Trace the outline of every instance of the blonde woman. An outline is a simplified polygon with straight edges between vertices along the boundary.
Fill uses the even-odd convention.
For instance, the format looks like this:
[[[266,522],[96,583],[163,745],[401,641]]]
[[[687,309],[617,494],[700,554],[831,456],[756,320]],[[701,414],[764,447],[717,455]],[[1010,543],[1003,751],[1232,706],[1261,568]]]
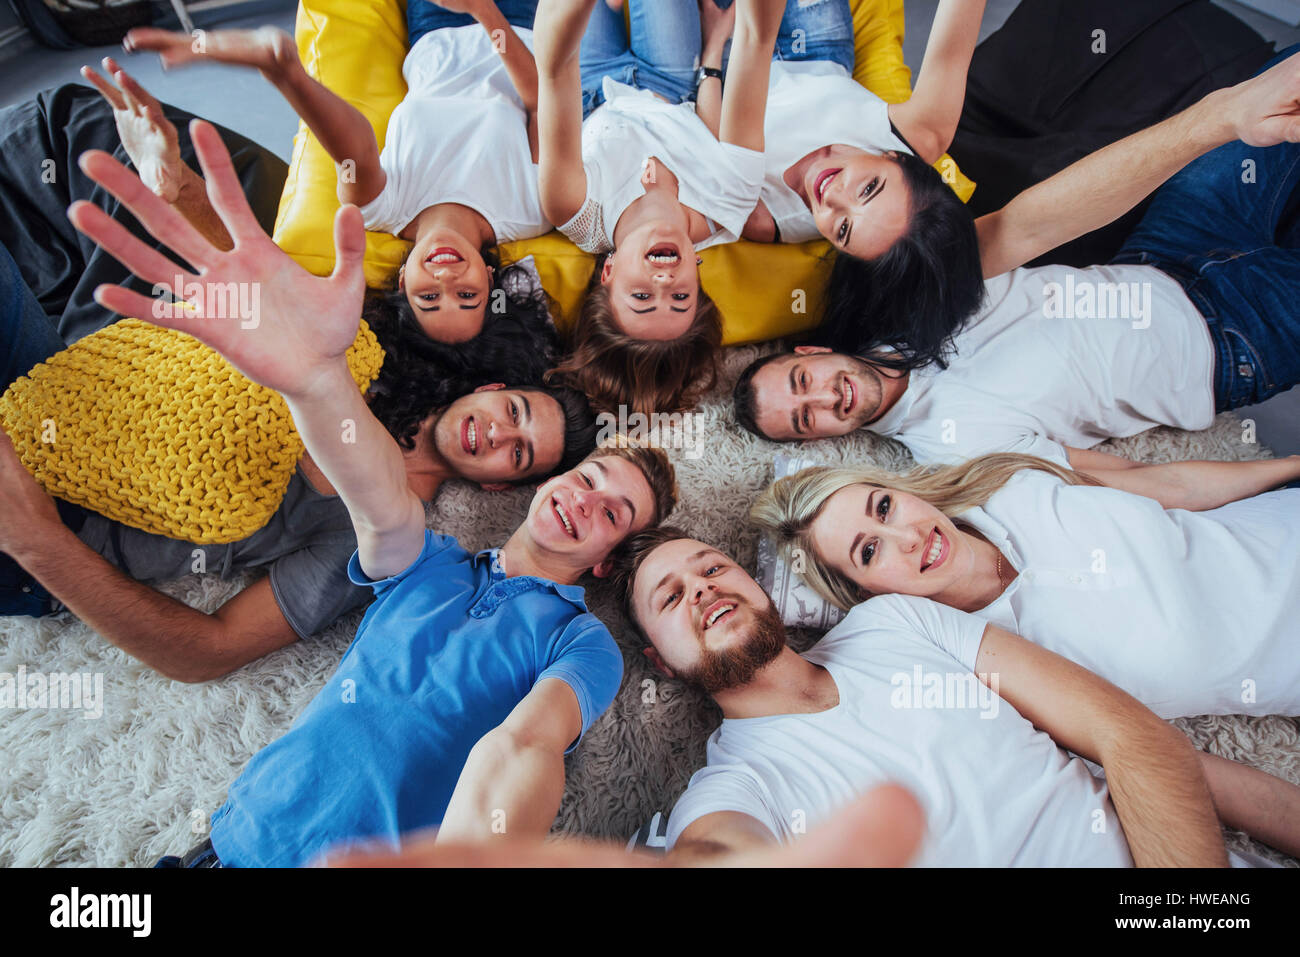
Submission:
[[[811,468],[777,482],[756,501],[750,518],[798,556],[803,577],[826,598],[844,610],[878,593],[922,596],[979,616],[1074,661],[1124,689],[1164,718],[1204,714],[1300,714],[1300,655],[1297,650],[1300,594],[1300,489],[1261,492],[1300,477],[1300,457],[1252,462],[1190,462],[1145,466],[1092,476],[1024,455],[995,454],[959,465],[895,474],[871,468]]]

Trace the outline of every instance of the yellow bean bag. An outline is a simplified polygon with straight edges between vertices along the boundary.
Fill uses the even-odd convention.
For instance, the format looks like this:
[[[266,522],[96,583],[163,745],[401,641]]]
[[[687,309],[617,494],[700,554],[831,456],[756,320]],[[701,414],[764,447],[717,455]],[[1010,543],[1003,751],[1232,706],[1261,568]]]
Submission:
[[[9,434],[23,463],[47,492],[138,529],[195,544],[240,542],[264,526],[279,506],[304,448],[282,396],[247,379],[213,350],[188,335],[135,319],[123,319],[74,343],[13,382],[0,398],[0,423]],[[364,321],[347,358],[357,386],[364,391],[379,373],[384,353]]]
[[[300,0],[296,22],[296,41],[307,72],[357,107],[373,125],[382,149],[389,115],[407,92],[401,69],[408,48],[404,0],[359,3],[354,0]],[[822,241],[776,245],[740,242],[704,250],[701,283],[723,312],[723,344],[768,340],[814,327],[820,316],[830,245]],[[315,138],[300,123],[276,223],[274,240],[307,269],[326,275],[333,269],[332,219],[338,207],[335,165]],[[902,58],[903,0],[850,0],[856,33],[856,80],[891,104],[910,97],[910,72]],[[502,246],[503,260],[510,261],[534,255],[544,287],[559,306],[561,325],[573,322],[593,269],[594,259],[555,231],[543,237]],[[365,277],[372,287],[391,286],[410,245],[388,234],[368,234]],[[936,165],[964,201],[975,188],[946,155]]]

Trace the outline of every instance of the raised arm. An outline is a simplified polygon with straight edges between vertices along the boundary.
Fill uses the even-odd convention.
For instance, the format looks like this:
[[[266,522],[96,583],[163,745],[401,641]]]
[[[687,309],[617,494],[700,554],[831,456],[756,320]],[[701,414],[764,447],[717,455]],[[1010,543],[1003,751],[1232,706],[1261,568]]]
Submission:
[[[986,626],[975,669],[987,685],[990,675],[998,675],[997,693],[1060,746],[1102,765],[1133,859],[1140,866],[1227,866],[1226,850],[1211,794],[1196,753],[1185,736],[1123,691],[1084,668],[1001,628]]]
[[[760,823],[741,814],[709,814],[690,826],[666,860],[624,850],[623,845],[570,838],[546,842],[507,834],[487,843],[419,836],[404,842],[401,850],[354,850],[327,860],[334,866],[386,867],[628,867],[691,865],[774,867],[900,867],[908,863],[919,845],[925,824],[916,798],[898,785],[885,784],[866,793],[798,840],[781,847],[769,838],[748,833]],[[718,846],[716,853],[698,853],[705,843]],[[688,840],[686,835],[695,829],[697,836]]]
[[[730,57],[725,78],[718,137],[721,141],[759,152],[764,151],[764,120],[769,88],[771,62],[785,7],[784,0],[735,0],[736,13]]]
[[[202,179],[181,157],[176,127],[164,114],[160,103],[109,56],[101,62],[113,80],[106,79],[88,66],[83,66],[80,72],[101,94],[112,109],[118,134],[124,148],[145,185],[180,212],[203,236],[220,249],[231,249],[232,241],[208,200]]]
[[[281,92],[336,164],[349,169],[349,175],[339,175],[338,194],[341,202],[364,206],[380,194],[387,178],[379,164],[379,149],[370,123],[356,108],[307,74],[300,60],[292,37],[281,30],[268,26],[253,30],[198,31],[196,36],[153,28],[138,28],[128,32],[123,45],[131,52],[147,50],[158,52],[165,68],[205,60],[256,68]]]
[[[891,119],[924,162],[932,165],[949,148],[955,135],[962,111],[970,63],[977,41],[986,0],[940,0],[933,22],[921,68],[911,98],[903,103],[891,105],[888,111]]]
[[[504,722],[484,736],[473,747],[462,770],[439,832],[441,841],[483,841],[497,834],[541,838],[546,835],[559,809],[565,783],[564,754],[582,730],[582,716],[577,697],[567,682],[549,677],[539,682],[512,711]]]
[[[1071,468],[1086,473],[1105,485],[1154,499],[1167,509],[1207,510],[1256,495],[1300,478],[1300,456],[1248,461],[1186,461],[1158,464],[1133,463],[1105,453],[1068,449]],[[1113,465],[1107,459],[1117,459]]]
[[[701,25],[701,47],[700,66],[721,72],[726,45],[734,29],[736,5],[733,1],[725,10],[720,9],[714,0],[698,0]],[[700,81],[696,94],[696,113],[715,137],[719,136],[722,102],[723,78],[710,76]]]
[[[487,33],[525,107],[530,147],[534,163],[538,158],[538,132],[537,121],[538,75],[533,54],[519,38],[513,27],[493,0],[411,0],[411,2],[433,2],[437,6],[454,11],[468,13]]]
[[[586,199],[587,183],[582,157],[582,96],[579,54],[581,39],[596,0],[540,0],[534,22],[534,47],[538,77],[538,135],[539,191],[543,211],[550,222],[560,225],[568,222],[582,207]]]
[[[1252,146],[1267,147],[1283,142],[1300,142],[1300,57],[1298,53],[1251,80],[1211,93],[1181,113],[1097,151],[1015,197],[1006,207],[975,220],[986,279],[1017,267],[1058,246],[1109,223],[1129,210],[1193,159],[1237,138]]]
[[[357,534],[361,567],[371,578],[384,578],[402,571],[421,554],[425,530],[423,505],[407,485],[402,455],[396,443],[369,410],[349,372],[345,355],[356,336],[364,290],[363,270],[364,233],[356,207],[344,206],[335,218],[336,267],[331,277],[314,277],[297,265],[263,233],[247,204],[223,143],[210,123],[192,122],[191,135],[205,176],[209,198],[235,243],[229,252],[219,250],[109,155],[95,150],[82,155],[81,166],[88,176],[118,198],[155,237],[165,237],[168,245],[200,271],[195,276],[138,240],[91,203],[76,202],[69,213],[74,225],[146,282],[174,291],[178,276],[185,289],[231,283],[257,288],[260,308],[252,323],[239,320],[227,304],[231,296],[212,297],[212,302],[168,305],[119,286],[98,286],[95,299],[107,308],[189,333],[224,355],[240,372],[285,396],[297,429],[312,457],[346,504]]]

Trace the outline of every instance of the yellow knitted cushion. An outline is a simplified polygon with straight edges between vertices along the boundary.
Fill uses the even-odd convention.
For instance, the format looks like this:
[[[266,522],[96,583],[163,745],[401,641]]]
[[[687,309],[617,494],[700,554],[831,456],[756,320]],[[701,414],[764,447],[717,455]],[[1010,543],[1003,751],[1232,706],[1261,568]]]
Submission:
[[[407,92],[401,69],[408,48],[404,0],[381,0],[365,4],[350,0],[300,0],[295,28],[297,47],[307,72],[358,108],[373,126],[382,149],[389,115]],[[704,250],[701,283],[723,312],[723,344],[768,340],[808,329],[820,321],[823,288],[829,272],[829,244],[821,240],[799,245],[766,245],[743,241]],[[275,241],[308,270],[324,276],[333,270],[332,219],[338,207],[335,165],[317,141],[300,123],[274,231]],[[903,0],[849,0],[854,19],[856,59],[854,78],[890,103],[910,97],[910,74],[902,56]],[[503,259],[511,262],[533,254],[544,287],[557,304],[561,326],[575,319],[594,266],[594,259],[555,231],[540,238],[503,245]],[[391,286],[410,246],[392,235],[367,233],[366,280],[373,287]],[[967,200],[975,188],[946,154],[935,164],[962,199]]]
[[[199,545],[240,541],[264,526],[279,506],[304,448],[281,395],[249,380],[213,350],[188,335],[133,319],[124,319],[76,342],[13,382],[0,399],[0,422],[12,439],[22,462],[47,492],[138,529]],[[364,321],[346,357],[358,388],[365,390],[380,371],[384,352]]]

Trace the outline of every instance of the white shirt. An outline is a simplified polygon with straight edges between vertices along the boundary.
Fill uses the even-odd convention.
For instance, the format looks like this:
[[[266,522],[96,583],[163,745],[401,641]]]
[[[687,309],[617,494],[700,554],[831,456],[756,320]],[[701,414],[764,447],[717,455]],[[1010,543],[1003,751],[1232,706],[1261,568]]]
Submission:
[[[840,65],[826,61],[773,61],[764,127],[766,164],[761,199],[776,222],[782,242],[803,242],[821,237],[811,213],[800,196],[785,183],[783,176],[787,169],[811,153],[829,145],[841,144],[878,154],[891,150],[912,153],[892,130],[887,103],[852,79]]]
[[[926,831],[916,864],[923,866],[1130,866],[1132,861],[1105,783],[987,688],[977,696],[968,690],[979,681],[973,673],[985,623],[974,616],[922,599],[890,594],[859,605],[803,657],[828,669],[839,691],[839,705],[825,712],[724,720],[707,742],[707,766],[696,773],[670,816],[667,838],[670,849],[693,820],[716,811],[738,811],[758,819],[782,842],[794,838],[875,785],[895,781],[912,791],[925,811]],[[937,703],[924,697],[924,686],[936,681],[966,688],[964,700],[954,694]]]
[[[457,203],[475,210],[489,222],[499,243],[536,237],[552,229],[541,210],[537,166],[533,163],[528,140],[526,110],[487,34],[478,24],[429,31],[409,51],[403,69],[409,93],[391,114],[380,162],[388,180],[381,194],[360,209],[367,229],[397,235],[424,210],[440,203]],[[516,27],[520,40],[531,49],[532,31]]]
[[[1300,715],[1300,490],[1278,490],[1205,512],[1164,509],[1152,499],[1107,488],[1071,486],[1042,471],[1026,469],[1016,475],[983,506],[959,515],[1000,549],[1020,574],[996,601],[975,614],[1076,662],[1127,691],[1164,718],[1207,714]]]
[[[600,254],[612,250],[616,225],[630,204],[644,194],[641,178],[646,161],[654,156],[678,179],[678,201],[712,220],[716,228],[707,239],[695,245],[696,250],[738,240],[756,204],[762,187],[764,160],[761,153],[718,141],[695,113],[692,104],[671,104],[651,93],[605,78],[602,84],[606,100],[583,124],[582,153],[588,189],[583,207],[559,229],[584,251]]]
[[[1139,265],[1096,266],[1082,269],[1055,265],[1015,270],[987,281],[988,302],[954,338],[956,352],[946,370],[931,366],[912,371],[906,390],[894,406],[868,429],[905,443],[919,464],[958,463],[993,451],[1032,454],[1068,466],[1065,445],[1086,449],[1107,438],[1129,436],[1163,424],[1193,431],[1208,428],[1214,417],[1214,352],[1206,322],[1175,280],[1154,267]],[[1091,290],[1092,314],[1079,307],[1085,290]]]

